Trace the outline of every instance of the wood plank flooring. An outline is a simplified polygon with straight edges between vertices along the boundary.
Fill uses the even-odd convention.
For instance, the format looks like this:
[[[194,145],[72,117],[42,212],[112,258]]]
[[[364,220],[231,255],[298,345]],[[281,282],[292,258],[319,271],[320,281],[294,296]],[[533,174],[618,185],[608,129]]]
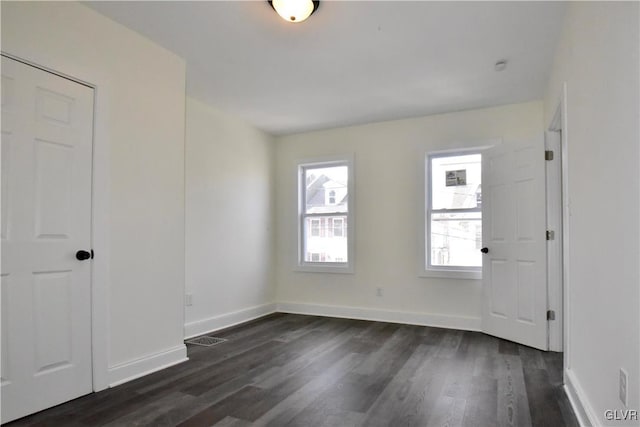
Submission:
[[[212,347],[188,346],[189,361],[114,388],[86,396],[9,424],[13,426],[212,426],[218,427],[273,426],[478,426],[578,426],[562,387],[562,354],[543,352],[479,333],[406,325],[284,314],[275,314],[214,334],[229,341]]]

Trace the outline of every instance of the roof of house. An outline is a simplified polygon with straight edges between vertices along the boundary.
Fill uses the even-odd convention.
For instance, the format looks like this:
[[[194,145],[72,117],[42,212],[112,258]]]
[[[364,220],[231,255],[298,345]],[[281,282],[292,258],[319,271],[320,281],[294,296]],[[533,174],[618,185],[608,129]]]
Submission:
[[[322,174],[317,177],[309,184],[307,185],[306,196],[307,213],[347,212],[348,194],[345,194],[342,199],[335,204],[329,205],[326,204],[326,191],[330,190],[333,188],[345,188],[347,184],[332,179],[323,174]]]

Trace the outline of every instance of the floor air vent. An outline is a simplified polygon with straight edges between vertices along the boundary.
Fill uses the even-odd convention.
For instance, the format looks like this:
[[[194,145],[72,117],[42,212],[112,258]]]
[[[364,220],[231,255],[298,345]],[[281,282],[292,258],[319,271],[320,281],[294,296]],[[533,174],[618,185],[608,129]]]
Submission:
[[[208,336],[202,336],[184,341],[188,344],[191,344],[203,346],[207,346],[207,347],[216,345],[224,342],[228,340],[225,339]]]

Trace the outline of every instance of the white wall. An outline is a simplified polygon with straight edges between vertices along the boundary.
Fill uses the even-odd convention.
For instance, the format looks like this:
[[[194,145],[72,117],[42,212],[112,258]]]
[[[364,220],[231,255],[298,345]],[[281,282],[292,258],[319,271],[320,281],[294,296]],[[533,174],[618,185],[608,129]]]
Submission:
[[[417,277],[422,263],[421,254],[424,164],[424,152],[447,149],[470,147],[481,141],[498,138],[514,140],[540,136],[543,130],[542,102],[529,103],[328,130],[277,138],[277,267],[278,301],[282,310],[346,315],[475,329],[480,329],[481,304],[481,281]],[[355,176],[356,244],[355,274],[325,274],[294,271],[297,247],[296,160],[352,152],[355,156]],[[383,297],[376,297],[376,287],[383,287]]]
[[[67,2],[2,2],[2,51],[97,85],[95,121],[94,160],[94,222],[93,239],[96,258],[93,263],[94,325],[101,332],[93,336],[96,361],[94,368],[94,386],[99,389],[151,369],[181,360],[186,356],[183,339],[184,239],[184,145],[185,65],[182,59],[135,33],[80,4]]]
[[[274,150],[272,137],[235,118],[191,98],[187,98],[186,139],[186,292],[193,295],[193,305],[186,308],[185,336],[191,336],[207,332],[271,312],[275,309],[274,266],[274,189],[273,176]]]
[[[569,386],[575,388],[592,422],[596,424],[623,425],[620,421],[606,421],[603,416],[605,409],[624,409],[618,398],[618,369],[623,366],[629,374],[629,409],[640,410],[640,335],[638,301],[640,297],[639,252],[639,128],[639,3],[606,2],[588,3],[577,2],[569,5],[564,26],[544,104],[545,126],[549,124],[559,99],[563,82],[567,82],[567,127],[565,134],[568,140],[569,162],[570,235],[568,264],[570,277],[568,300],[570,307],[565,319],[570,334],[566,350]]]

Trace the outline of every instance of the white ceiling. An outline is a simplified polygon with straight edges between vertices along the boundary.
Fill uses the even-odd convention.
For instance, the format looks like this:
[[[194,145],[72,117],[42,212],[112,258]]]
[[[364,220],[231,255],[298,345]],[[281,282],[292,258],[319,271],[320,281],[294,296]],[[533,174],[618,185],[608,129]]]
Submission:
[[[187,94],[243,119],[274,135],[528,101],[542,98],[564,14],[565,4],[558,2],[478,2],[322,1],[316,13],[303,23],[293,24],[283,21],[264,1],[189,2],[181,1],[91,2],[87,5],[164,46],[187,60]],[[500,59],[509,60],[504,72],[495,72],[494,63]]]

